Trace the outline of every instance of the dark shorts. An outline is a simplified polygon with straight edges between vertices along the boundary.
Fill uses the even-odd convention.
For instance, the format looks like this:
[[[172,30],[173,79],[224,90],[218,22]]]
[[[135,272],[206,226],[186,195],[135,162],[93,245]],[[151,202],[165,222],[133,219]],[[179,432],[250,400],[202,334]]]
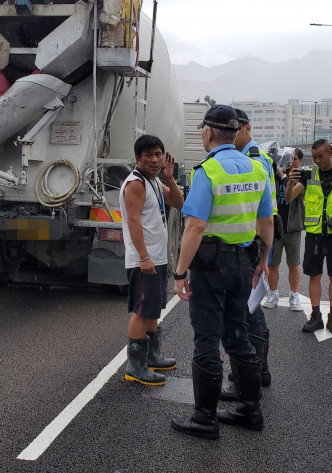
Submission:
[[[127,269],[127,277],[129,282],[128,301],[128,312],[137,314],[144,318],[151,319],[159,319],[161,312],[166,306],[167,300],[167,264],[163,265],[155,266],[157,273],[152,275],[148,274],[143,274],[139,267]]]
[[[326,256],[327,269],[328,275],[332,277],[332,235],[327,237],[322,237],[322,235],[318,235],[306,233],[305,242],[305,249],[303,265],[303,271],[305,275],[314,276],[323,274],[323,265],[324,259]]]
[[[283,248],[285,248],[286,254],[286,261],[288,266],[298,266],[300,263],[300,257],[301,235],[301,231],[295,232],[284,233],[281,239],[273,243],[273,248],[271,264],[273,266],[277,266],[281,263],[282,255]]]

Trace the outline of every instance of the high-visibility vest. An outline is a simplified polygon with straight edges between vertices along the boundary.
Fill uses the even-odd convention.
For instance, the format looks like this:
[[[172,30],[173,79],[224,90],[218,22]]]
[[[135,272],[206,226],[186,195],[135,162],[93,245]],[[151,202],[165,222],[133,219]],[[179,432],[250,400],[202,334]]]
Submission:
[[[251,159],[255,159],[256,155],[251,152],[252,148],[256,148],[258,153],[263,156],[268,160],[270,168],[270,181],[271,193],[273,209],[273,213],[274,215],[278,213],[277,203],[276,196],[276,191],[275,176],[273,168],[273,161],[269,155],[261,149],[256,146],[249,148],[249,149],[246,155],[250,157]]]
[[[308,233],[318,234],[322,234],[322,222],[324,206],[324,202],[326,199],[326,218],[332,225],[332,193],[330,192],[327,198],[325,198],[322,190],[318,167],[314,166],[311,171],[311,178],[307,182],[304,200],[305,200],[305,215],[304,224]],[[332,229],[327,225],[327,233],[332,235]]]
[[[204,234],[208,236],[219,236],[226,244],[237,244],[249,242],[253,240],[256,234],[256,220],[258,208],[264,191],[266,186],[267,173],[259,161],[251,160],[254,169],[248,173],[231,175],[226,173],[220,163],[215,159],[211,157],[200,164],[212,182],[213,203]]]

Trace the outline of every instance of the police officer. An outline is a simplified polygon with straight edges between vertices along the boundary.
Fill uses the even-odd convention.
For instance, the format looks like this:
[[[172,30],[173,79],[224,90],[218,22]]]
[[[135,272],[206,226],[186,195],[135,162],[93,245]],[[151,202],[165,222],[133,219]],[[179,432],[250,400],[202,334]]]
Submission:
[[[275,215],[278,211],[277,206],[276,196],[275,175],[273,169],[273,161],[269,155],[261,149],[259,147],[251,134],[251,126],[247,115],[242,109],[235,108],[238,117],[239,125],[239,131],[236,137],[235,142],[236,149],[246,155],[261,162],[268,175],[270,182],[271,191],[273,207],[273,212]]]
[[[276,196],[275,174],[273,168],[273,161],[266,152],[260,149],[251,134],[251,126],[247,115],[243,110],[235,108],[238,117],[240,129],[236,137],[235,143],[236,149],[245,155],[262,163],[263,167],[267,172],[270,183],[273,208],[273,214],[277,216],[278,212]],[[249,332],[251,335],[251,341],[255,346],[262,363],[262,371],[261,376],[262,382],[262,386],[266,387],[271,384],[271,374],[268,367],[268,363],[267,359],[269,347],[269,332],[261,305],[260,304],[253,314],[248,313]]]
[[[235,108],[238,117],[239,129],[235,141],[235,146],[238,151],[254,160],[260,161],[268,175],[270,183],[273,208],[273,213],[277,215],[275,176],[273,168],[273,160],[262,150],[258,146],[251,134],[251,128],[247,114],[241,109]],[[264,312],[260,304],[252,315],[247,308],[247,317],[249,336],[251,342],[254,346],[257,354],[262,362],[261,383],[263,387],[268,387],[271,383],[271,375],[268,365],[269,337],[269,330],[267,326]],[[220,400],[233,401],[237,400],[232,372],[229,375],[229,382],[222,387],[221,391]]]
[[[174,290],[183,300],[189,300],[190,319],[193,327],[195,348],[192,365],[195,410],[192,416],[176,417],[172,419],[171,427],[184,433],[210,439],[218,438],[217,406],[222,378],[222,362],[219,349],[220,341],[229,356],[239,403],[233,412],[218,410],[218,420],[225,423],[240,425],[246,428],[260,430],[264,427],[259,401],[261,378],[261,364],[248,337],[246,307],[252,285],[256,286],[262,270],[268,274],[268,252],[272,243],[273,227],[271,191],[267,174],[260,163],[245,157],[235,149],[234,142],[238,129],[238,118],[234,109],[225,105],[215,105],[207,111],[203,123],[199,125],[205,150],[210,154],[192,173],[192,185],[183,209],[188,218],[182,241],[180,254],[176,272]],[[257,221],[260,228],[260,236],[267,244],[254,273],[251,259]],[[187,277],[187,269],[191,263],[190,287]]]

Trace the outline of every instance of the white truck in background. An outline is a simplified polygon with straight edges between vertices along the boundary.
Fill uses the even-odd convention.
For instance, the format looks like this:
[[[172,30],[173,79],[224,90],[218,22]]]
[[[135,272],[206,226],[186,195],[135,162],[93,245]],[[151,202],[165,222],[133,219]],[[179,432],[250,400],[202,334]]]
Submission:
[[[190,175],[192,168],[197,165],[203,160],[207,153],[204,149],[201,137],[201,130],[197,130],[197,125],[201,123],[205,114],[210,107],[206,102],[185,102],[184,104],[184,164],[186,176]]]
[[[42,283],[45,271],[56,275],[65,281],[79,275],[87,275],[86,282],[124,287],[127,283],[124,265],[124,248],[118,199],[120,185],[134,166],[133,143],[143,133],[158,135],[177,162],[176,177],[186,191],[184,163],[184,117],[182,100],[164,41],[155,26],[156,3],[152,22],[141,10],[141,0],[111,0],[95,1],[55,0],[51,3],[46,0],[0,0],[0,130],[0,282],[5,283],[15,278],[19,267],[31,272],[36,281]],[[176,263],[183,218],[177,209],[168,209],[169,246],[168,250],[170,271]]]

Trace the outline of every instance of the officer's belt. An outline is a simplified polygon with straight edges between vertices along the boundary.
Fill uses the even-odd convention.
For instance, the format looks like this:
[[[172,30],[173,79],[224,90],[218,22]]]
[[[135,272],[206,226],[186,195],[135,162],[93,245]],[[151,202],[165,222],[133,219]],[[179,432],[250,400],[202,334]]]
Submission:
[[[248,247],[241,247],[235,244],[228,244],[220,240],[220,242],[218,242],[218,251],[225,252],[233,252],[244,253],[248,252]]]
[[[221,256],[221,252],[225,252],[234,253],[238,255],[244,253],[248,254],[250,258],[249,247],[241,247],[235,244],[228,244],[222,241],[219,237],[215,236],[210,237],[205,234],[202,239],[201,243],[198,249],[192,262],[191,268],[194,269],[208,271],[213,271],[218,270],[221,266],[224,258]]]

